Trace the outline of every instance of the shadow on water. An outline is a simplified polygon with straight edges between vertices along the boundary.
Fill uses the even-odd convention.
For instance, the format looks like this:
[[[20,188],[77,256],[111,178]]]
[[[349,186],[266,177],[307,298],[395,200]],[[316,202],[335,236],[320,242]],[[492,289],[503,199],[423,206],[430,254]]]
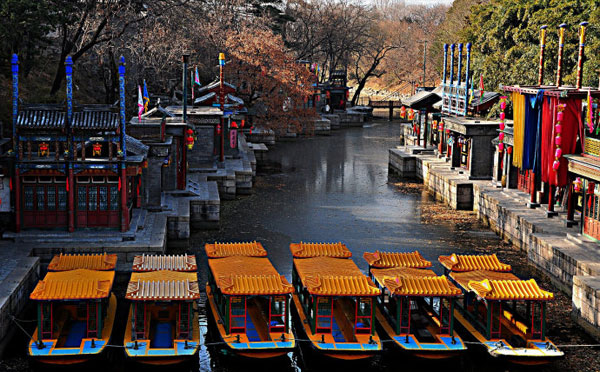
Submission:
[[[439,255],[457,252],[476,253],[484,240],[498,241],[497,237],[486,230],[474,226],[467,231],[458,231],[451,222],[425,223],[422,217],[424,205],[433,202],[423,193],[401,193],[388,179],[388,149],[397,145],[399,125],[376,122],[362,128],[351,128],[333,132],[331,136],[306,138],[270,146],[266,161],[259,166],[252,195],[221,203],[221,230],[194,233],[188,245],[169,247],[171,254],[185,251],[197,253],[201,291],[207,279],[207,260],[203,250],[204,243],[218,241],[259,241],[268,249],[270,259],[277,270],[291,280],[292,259],[288,246],[293,241],[343,241],[352,251],[354,260],[363,272],[367,272],[367,264],[362,257],[363,252],[376,250],[419,251],[436,265],[432,268],[439,273],[443,272],[436,259]],[[285,357],[275,360],[250,360],[237,358],[213,343],[218,341],[217,336],[208,328],[204,295],[200,307],[201,332],[209,346],[202,347],[197,364],[176,370],[223,371],[346,371],[468,371],[513,371],[519,369],[499,364],[484,354],[471,350],[463,357],[447,361],[433,362],[409,358],[392,349],[364,363],[332,361],[313,356],[305,345]],[[123,350],[115,347],[108,362],[96,363],[84,369],[91,371],[132,371],[145,369],[125,363]],[[121,344],[129,305],[122,299],[119,303],[117,328],[112,343]],[[26,339],[21,335],[14,343],[15,360],[22,362],[14,370],[26,370],[23,356]],[[116,284],[117,293],[123,298],[127,279]]]

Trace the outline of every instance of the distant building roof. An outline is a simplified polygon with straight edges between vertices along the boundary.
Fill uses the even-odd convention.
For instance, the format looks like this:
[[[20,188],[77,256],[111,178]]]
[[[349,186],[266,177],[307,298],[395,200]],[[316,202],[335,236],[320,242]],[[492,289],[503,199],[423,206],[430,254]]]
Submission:
[[[217,87],[219,87],[220,83],[221,82],[217,79],[207,85],[201,87],[197,89],[197,92],[201,93],[207,91],[208,91]],[[237,90],[236,86],[230,83],[224,81],[224,85],[234,90]]]

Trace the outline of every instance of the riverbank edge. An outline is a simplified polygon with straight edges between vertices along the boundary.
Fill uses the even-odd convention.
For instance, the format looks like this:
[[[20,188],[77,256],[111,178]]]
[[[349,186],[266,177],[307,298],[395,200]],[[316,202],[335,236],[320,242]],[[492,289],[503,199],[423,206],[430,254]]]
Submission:
[[[433,195],[435,199],[448,205],[454,209],[473,210],[484,224],[517,249],[526,252],[529,264],[548,276],[555,286],[572,298],[572,317],[588,334],[600,341],[600,245],[578,234],[576,230],[561,223],[565,218],[565,212],[560,212],[556,218],[547,218],[544,209],[532,209],[527,206],[528,195],[515,189],[499,188],[490,181],[471,180],[459,169],[454,168],[443,158],[439,157],[432,152],[424,152],[413,145],[389,149],[389,173],[405,179],[417,179],[422,181],[426,190]]]

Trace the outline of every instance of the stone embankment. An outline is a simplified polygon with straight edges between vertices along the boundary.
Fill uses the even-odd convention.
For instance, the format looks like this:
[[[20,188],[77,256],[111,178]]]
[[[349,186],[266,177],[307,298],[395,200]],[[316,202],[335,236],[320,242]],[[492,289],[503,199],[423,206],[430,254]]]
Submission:
[[[548,218],[543,207],[531,210],[527,205],[528,195],[515,189],[499,188],[490,181],[470,180],[462,169],[453,167],[443,158],[438,157],[433,151],[423,151],[415,146],[404,146],[389,150],[389,172],[403,178],[410,178],[422,180],[425,187],[436,199],[456,209],[472,210],[477,212],[478,217],[501,237],[518,249],[526,252],[530,264],[548,276],[555,285],[572,297],[572,315],[576,322],[595,338],[600,339],[600,244],[587,238],[579,233],[579,226],[565,227],[566,213],[562,210],[555,218]]]

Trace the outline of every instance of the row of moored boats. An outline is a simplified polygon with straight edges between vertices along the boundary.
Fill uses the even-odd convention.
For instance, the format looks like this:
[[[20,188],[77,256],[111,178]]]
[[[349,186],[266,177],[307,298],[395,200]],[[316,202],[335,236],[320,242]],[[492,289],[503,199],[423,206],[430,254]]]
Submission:
[[[301,342],[308,344],[314,353],[337,359],[352,360],[368,358],[383,350],[383,342],[416,357],[440,359],[458,356],[468,348],[461,335],[493,356],[520,364],[540,364],[549,362],[564,355],[546,336],[546,303],[554,297],[552,293],[542,290],[534,280],[522,280],[511,273],[511,266],[499,261],[496,255],[442,255],[438,259],[446,274],[438,276],[429,268],[433,265],[418,252],[368,252],[363,255],[369,266],[368,276],[363,274],[351,259],[352,254],[343,243],[294,243],[289,246],[293,257],[292,284],[275,270],[260,242],[205,244],[209,267],[206,294],[210,326],[217,330],[222,346],[241,356],[253,358],[271,358],[287,354]],[[38,303],[38,325],[29,345],[29,355],[41,362],[56,364],[75,364],[100,355],[109,344],[115,319],[117,301],[112,289],[117,258],[115,254],[96,255],[61,255],[53,257],[45,278],[38,283],[30,297]],[[200,337],[197,306],[200,297],[195,256],[141,256],[135,257],[131,276],[125,296],[130,306],[122,345],[128,358],[134,361],[151,364],[172,364],[192,359],[200,348]]]

